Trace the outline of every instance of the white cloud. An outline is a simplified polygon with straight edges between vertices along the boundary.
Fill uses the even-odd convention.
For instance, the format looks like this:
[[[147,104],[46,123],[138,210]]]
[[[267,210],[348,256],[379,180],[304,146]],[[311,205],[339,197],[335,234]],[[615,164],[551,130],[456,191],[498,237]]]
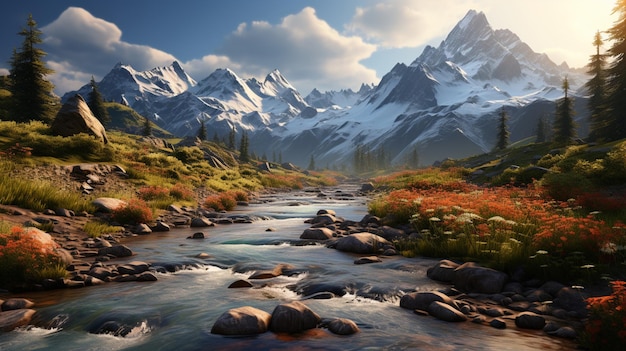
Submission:
[[[10,73],[8,69],[4,68],[0,68],[0,76],[10,75],[8,74]]]
[[[194,59],[181,64],[187,73],[196,79],[202,79],[208,76],[219,68],[229,68],[236,73],[240,72],[241,66],[236,63],[231,61],[229,57],[225,56],[211,55],[207,55],[199,59]]]
[[[348,32],[362,35],[372,41],[385,47],[396,48],[417,47],[425,44],[434,39],[445,35],[473,5],[475,1],[444,0],[432,1],[399,0],[391,2],[382,2],[369,7],[357,8],[351,22],[344,27]]]
[[[114,24],[93,16],[87,11],[81,8],[69,7],[55,21],[41,29],[44,34],[45,51],[48,53],[47,60],[48,65],[57,72],[50,80],[56,85],[55,91],[60,94],[76,89],[87,83],[92,74],[98,79],[110,71],[115,63],[122,62],[130,65],[139,70],[143,70],[171,64],[176,58],[170,54],[148,46],[128,43],[122,40],[122,31]]]
[[[376,46],[365,42],[360,37],[342,35],[326,22],[318,18],[314,9],[306,6],[301,12],[284,17],[281,23],[275,25],[265,22],[242,23],[226,40],[218,51],[242,68],[237,73],[243,76],[248,75],[262,78],[272,70],[277,68],[302,93],[306,95],[314,88],[325,90],[347,88],[358,88],[361,83],[378,82],[376,72],[360,63],[376,51]]]

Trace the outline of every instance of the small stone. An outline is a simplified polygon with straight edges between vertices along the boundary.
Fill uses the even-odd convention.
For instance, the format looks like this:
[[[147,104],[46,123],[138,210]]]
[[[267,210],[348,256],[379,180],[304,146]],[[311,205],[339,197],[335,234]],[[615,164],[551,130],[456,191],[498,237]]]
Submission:
[[[506,327],[506,322],[503,320],[498,318],[494,318],[489,324],[491,324],[489,325],[497,329],[505,329]]]

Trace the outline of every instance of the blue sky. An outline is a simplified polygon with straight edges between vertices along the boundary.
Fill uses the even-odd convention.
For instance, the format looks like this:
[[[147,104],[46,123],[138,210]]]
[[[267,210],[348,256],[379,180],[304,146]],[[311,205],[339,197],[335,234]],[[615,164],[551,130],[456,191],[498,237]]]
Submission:
[[[177,59],[194,79],[201,80],[218,68],[230,68],[243,78],[256,77],[260,79],[276,68],[304,95],[317,88],[323,91],[347,88],[358,89],[361,83],[376,83],[398,62],[409,64],[421,53],[425,45],[437,46],[469,9],[483,11],[494,29],[508,28],[514,32],[536,52],[547,53],[557,64],[566,60],[571,67],[582,67],[595,50],[591,44],[596,30],[605,30],[613,25],[614,0],[532,0],[520,1],[498,0],[187,0],[170,1],[154,0],[53,0],[22,0],[3,5],[0,24],[0,74],[7,74],[12,50],[20,46],[23,38],[17,34],[25,25],[30,12],[45,35],[42,48],[47,52],[46,63],[57,72],[51,78],[59,95],[88,83],[92,75],[99,81],[118,62],[128,63],[139,70],[168,65]]]

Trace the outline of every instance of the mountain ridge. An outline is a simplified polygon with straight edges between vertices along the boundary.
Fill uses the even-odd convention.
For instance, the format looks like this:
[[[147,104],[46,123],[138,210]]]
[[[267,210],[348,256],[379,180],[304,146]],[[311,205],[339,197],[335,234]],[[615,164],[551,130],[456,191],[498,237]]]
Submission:
[[[318,165],[350,169],[355,148],[365,144],[369,150],[384,150],[393,164],[402,164],[409,153],[418,148],[423,166],[444,158],[458,158],[489,151],[495,142],[497,111],[505,107],[510,115],[511,141],[529,137],[539,118],[554,115],[552,103],[563,95],[560,88],[563,78],[567,76],[577,101],[577,116],[580,127],[579,134],[585,135],[587,114],[581,89],[587,78],[582,72],[552,62],[547,55],[536,53],[515,34],[507,29],[493,30],[483,12],[469,10],[437,47],[427,46],[411,64],[397,63],[376,86],[362,85],[357,93],[349,89],[321,93],[315,89],[304,98],[276,68],[261,81],[254,78],[244,79],[228,68],[219,69],[197,82],[187,75],[177,61],[169,66],[142,72],[119,64],[101,81],[99,87],[106,99],[118,99],[117,95],[125,97],[134,109],[152,119],[165,129],[179,136],[195,135],[201,122],[216,135],[225,136],[233,129],[238,133],[246,131],[250,138],[250,149],[259,155],[282,153],[285,159],[304,167],[312,156]],[[88,90],[86,85],[78,93]]]

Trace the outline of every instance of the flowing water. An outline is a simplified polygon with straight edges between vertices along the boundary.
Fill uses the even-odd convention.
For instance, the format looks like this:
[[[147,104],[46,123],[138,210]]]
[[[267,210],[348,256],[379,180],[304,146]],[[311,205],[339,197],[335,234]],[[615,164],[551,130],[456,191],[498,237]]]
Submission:
[[[179,229],[132,238],[123,242],[137,254],[122,262],[140,260],[156,264],[173,263],[187,263],[190,268],[173,273],[157,273],[158,282],[108,283],[102,286],[32,293],[25,296],[36,301],[40,323],[53,321],[52,328],[30,327],[7,333],[0,333],[0,350],[275,350],[554,350],[573,349],[574,345],[568,341],[547,337],[541,332],[527,332],[509,328],[501,330],[469,323],[445,323],[430,317],[420,316],[399,307],[399,297],[405,291],[438,289],[444,286],[426,278],[426,270],[435,260],[397,257],[384,257],[382,263],[354,265],[356,255],[340,252],[321,245],[301,245],[298,238],[309,225],[303,223],[320,209],[334,209],[340,217],[359,221],[366,213],[366,199],[358,197],[325,198],[309,191],[275,195],[275,200],[238,208],[237,212],[266,218],[249,224],[220,225],[204,230],[208,237],[200,240],[185,239],[198,228]],[[268,332],[257,336],[227,337],[211,334],[211,327],[219,316],[230,308],[252,306],[271,313],[278,304],[299,299],[323,318],[347,318],[356,322],[361,331],[352,336],[338,336],[320,328],[297,335],[281,335]],[[227,289],[232,282],[247,278],[257,270],[271,269],[281,263],[291,264],[290,275],[264,280],[250,280],[255,286],[250,289]],[[108,320],[120,321],[133,329],[124,337],[88,333],[89,328]],[[305,299],[305,296],[320,291],[333,291],[344,295],[330,299]],[[210,258],[201,260],[194,257],[205,252]]]

